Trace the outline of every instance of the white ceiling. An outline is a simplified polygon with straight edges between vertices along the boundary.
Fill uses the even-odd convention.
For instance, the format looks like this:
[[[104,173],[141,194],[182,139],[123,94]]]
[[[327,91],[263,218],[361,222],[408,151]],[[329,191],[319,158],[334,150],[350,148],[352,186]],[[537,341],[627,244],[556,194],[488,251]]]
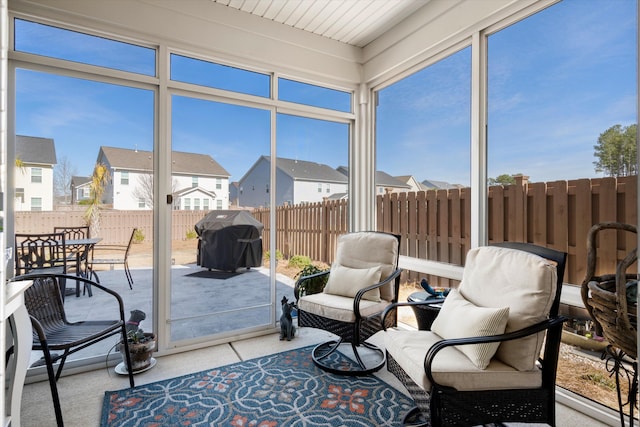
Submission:
[[[358,47],[363,47],[390,29],[418,9],[427,4],[431,0],[211,0],[217,3],[279,23]]]

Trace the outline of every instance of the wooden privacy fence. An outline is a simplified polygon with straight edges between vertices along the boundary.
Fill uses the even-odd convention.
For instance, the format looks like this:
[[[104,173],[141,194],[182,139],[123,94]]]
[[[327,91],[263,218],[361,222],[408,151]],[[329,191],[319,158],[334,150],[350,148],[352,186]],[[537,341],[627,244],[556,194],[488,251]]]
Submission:
[[[145,236],[145,243],[153,240],[153,215],[151,210],[141,210],[125,211],[104,209],[100,215],[100,228],[99,237],[103,238],[100,244],[127,244],[133,228],[139,228]],[[86,208],[76,207],[63,210],[34,212],[15,211],[15,231],[22,233],[42,233],[51,232],[54,226],[76,226],[85,225],[84,213]],[[194,232],[194,226],[209,211],[192,211],[181,210],[172,212],[172,227],[170,231],[172,240],[186,240],[188,232]]]
[[[508,241],[523,241],[549,247],[569,253],[564,281],[579,285],[584,278],[586,263],[586,239],[589,228],[596,223],[610,221],[637,224],[637,176],[617,178],[586,179],[540,183],[529,183],[526,177],[517,177],[514,185],[489,187],[489,243]],[[401,255],[462,265],[470,245],[470,188],[455,189],[386,194],[377,197],[376,210],[378,230],[401,234]],[[305,255],[316,261],[332,263],[337,236],[347,232],[347,202],[343,200],[302,205],[276,207],[276,247],[286,256]],[[637,244],[633,236],[612,232],[600,240],[598,253],[600,257],[598,265],[603,272],[615,272],[615,265]],[[254,210],[254,216],[265,225],[264,247],[269,248],[269,208]]]
[[[522,241],[550,247],[568,253],[567,271],[564,280],[569,283],[580,284],[585,274],[586,260],[586,239],[589,228],[594,224],[608,221],[637,224],[637,176],[618,178],[585,179],[542,183],[529,183],[525,177],[518,177],[514,185],[489,187],[489,214],[488,223],[489,242]],[[377,197],[376,205],[378,230],[401,234],[401,255],[462,265],[470,245],[470,188],[456,189],[387,194]],[[341,200],[302,205],[276,207],[276,248],[288,258],[294,255],[305,255],[316,261],[332,263],[338,236],[347,232],[347,201]],[[132,227],[141,228],[147,242],[152,240],[153,216],[151,211],[129,211],[103,210],[100,221],[100,236],[105,244],[127,243]],[[85,225],[83,208],[65,210],[15,213],[15,232],[49,232],[56,226]],[[636,244],[634,236],[613,231],[605,233],[599,240],[598,249],[600,272],[615,272],[615,266]],[[184,240],[207,211],[172,211],[171,240]],[[265,225],[263,248],[270,248],[270,233],[269,208],[254,210],[254,216]],[[414,273],[408,273],[410,279],[418,276]]]

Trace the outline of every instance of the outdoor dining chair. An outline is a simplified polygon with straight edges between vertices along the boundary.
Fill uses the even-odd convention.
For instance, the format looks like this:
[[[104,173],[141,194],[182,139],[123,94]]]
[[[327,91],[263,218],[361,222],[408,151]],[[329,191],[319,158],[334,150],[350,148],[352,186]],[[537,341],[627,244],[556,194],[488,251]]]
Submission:
[[[56,226],[53,233],[63,233],[65,236],[66,249],[68,260],[69,271],[75,271],[75,274],[85,277],[89,277],[89,261],[92,250],[92,245],[81,244],[73,245],[68,244],[69,241],[73,241],[85,239],[90,237],[90,226],[77,226],[73,227],[63,226]],[[80,282],[76,282],[76,297],[80,297]],[[90,297],[91,295],[91,290],[86,284],[83,288],[83,294],[88,291]]]
[[[468,252],[461,282],[458,288],[451,289],[432,325],[430,330],[405,330],[398,328],[385,328],[384,338],[387,355],[387,368],[403,383],[414,399],[417,407],[405,415],[405,425],[446,426],[468,426],[512,422],[528,422],[555,425],[555,382],[562,326],[566,318],[558,315],[566,253],[520,242],[474,248]],[[388,309],[387,313],[407,303],[398,303]]]
[[[22,275],[28,273],[47,271],[47,272],[68,274],[68,259],[64,233],[59,233],[24,234],[18,233],[15,234],[15,275]]]
[[[128,259],[130,252],[137,230],[135,227],[132,231],[127,245],[97,245],[93,248],[93,252],[90,263],[90,276],[100,283],[100,280],[98,275],[94,268],[97,265],[108,265],[112,266],[117,265],[123,265],[123,267],[130,289],[132,289],[133,279],[129,268]]]

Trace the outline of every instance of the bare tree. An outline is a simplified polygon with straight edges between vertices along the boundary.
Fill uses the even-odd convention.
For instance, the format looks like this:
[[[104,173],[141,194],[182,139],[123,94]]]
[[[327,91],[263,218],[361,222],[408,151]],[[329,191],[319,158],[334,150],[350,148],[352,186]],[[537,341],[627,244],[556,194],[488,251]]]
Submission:
[[[77,174],[77,170],[66,156],[62,156],[54,168],[54,195],[63,198],[65,203],[69,203],[71,198],[71,181],[73,176]]]
[[[138,184],[131,194],[139,200],[144,200],[146,206],[153,208],[154,205],[153,200],[153,191],[154,189],[153,174],[142,174],[138,176]],[[178,183],[175,177],[172,181],[172,192],[176,191]]]
[[[138,177],[138,184],[132,193],[134,197],[140,200],[144,200],[146,206],[153,208],[153,174],[140,174]]]

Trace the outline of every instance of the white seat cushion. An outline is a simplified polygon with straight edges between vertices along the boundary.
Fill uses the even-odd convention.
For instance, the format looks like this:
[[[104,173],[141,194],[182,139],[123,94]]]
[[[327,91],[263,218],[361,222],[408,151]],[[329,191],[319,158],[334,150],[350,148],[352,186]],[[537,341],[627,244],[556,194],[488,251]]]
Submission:
[[[325,293],[316,293],[318,294],[306,295],[298,299],[298,307],[299,311],[303,311],[335,320],[351,323],[355,323],[354,302],[353,298]],[[362,299],[360,303],[360,312],[361,316],[366,317],[382,312],[389,302],[383,300],[380,302]]]
[[[541,372],[537,367],[527,371],[519,371],[494,357],[485,370],[478,368],[462,353],[454,347],[447,347],[438,353],[432,367],[434,379],[440,384],[453,387],[460,391],[519,388],[536,388],[541,386],[542,381]],[[442,338],[433,332],[409,330],[389,329],[384,335],[386,349],[415,383],[428,392],[431,388],[431,384],[428,380],[424,368],[424,359],[429,348]]]
[[[463,297],[477,306],[499,308],[509,306],[509,318],[504,332],[515,331],[542,321],[547,318],[555,296],[557,281],[556,266],[542,257],[523,251],[499,247],[485,246],[470,250],[467,255],[463,276],[459,289]],[[533,369],[539,356],[544,337],[544,331],[533,336],[501,343],[496,353],[497,358],[519,370],[526,371]]]

